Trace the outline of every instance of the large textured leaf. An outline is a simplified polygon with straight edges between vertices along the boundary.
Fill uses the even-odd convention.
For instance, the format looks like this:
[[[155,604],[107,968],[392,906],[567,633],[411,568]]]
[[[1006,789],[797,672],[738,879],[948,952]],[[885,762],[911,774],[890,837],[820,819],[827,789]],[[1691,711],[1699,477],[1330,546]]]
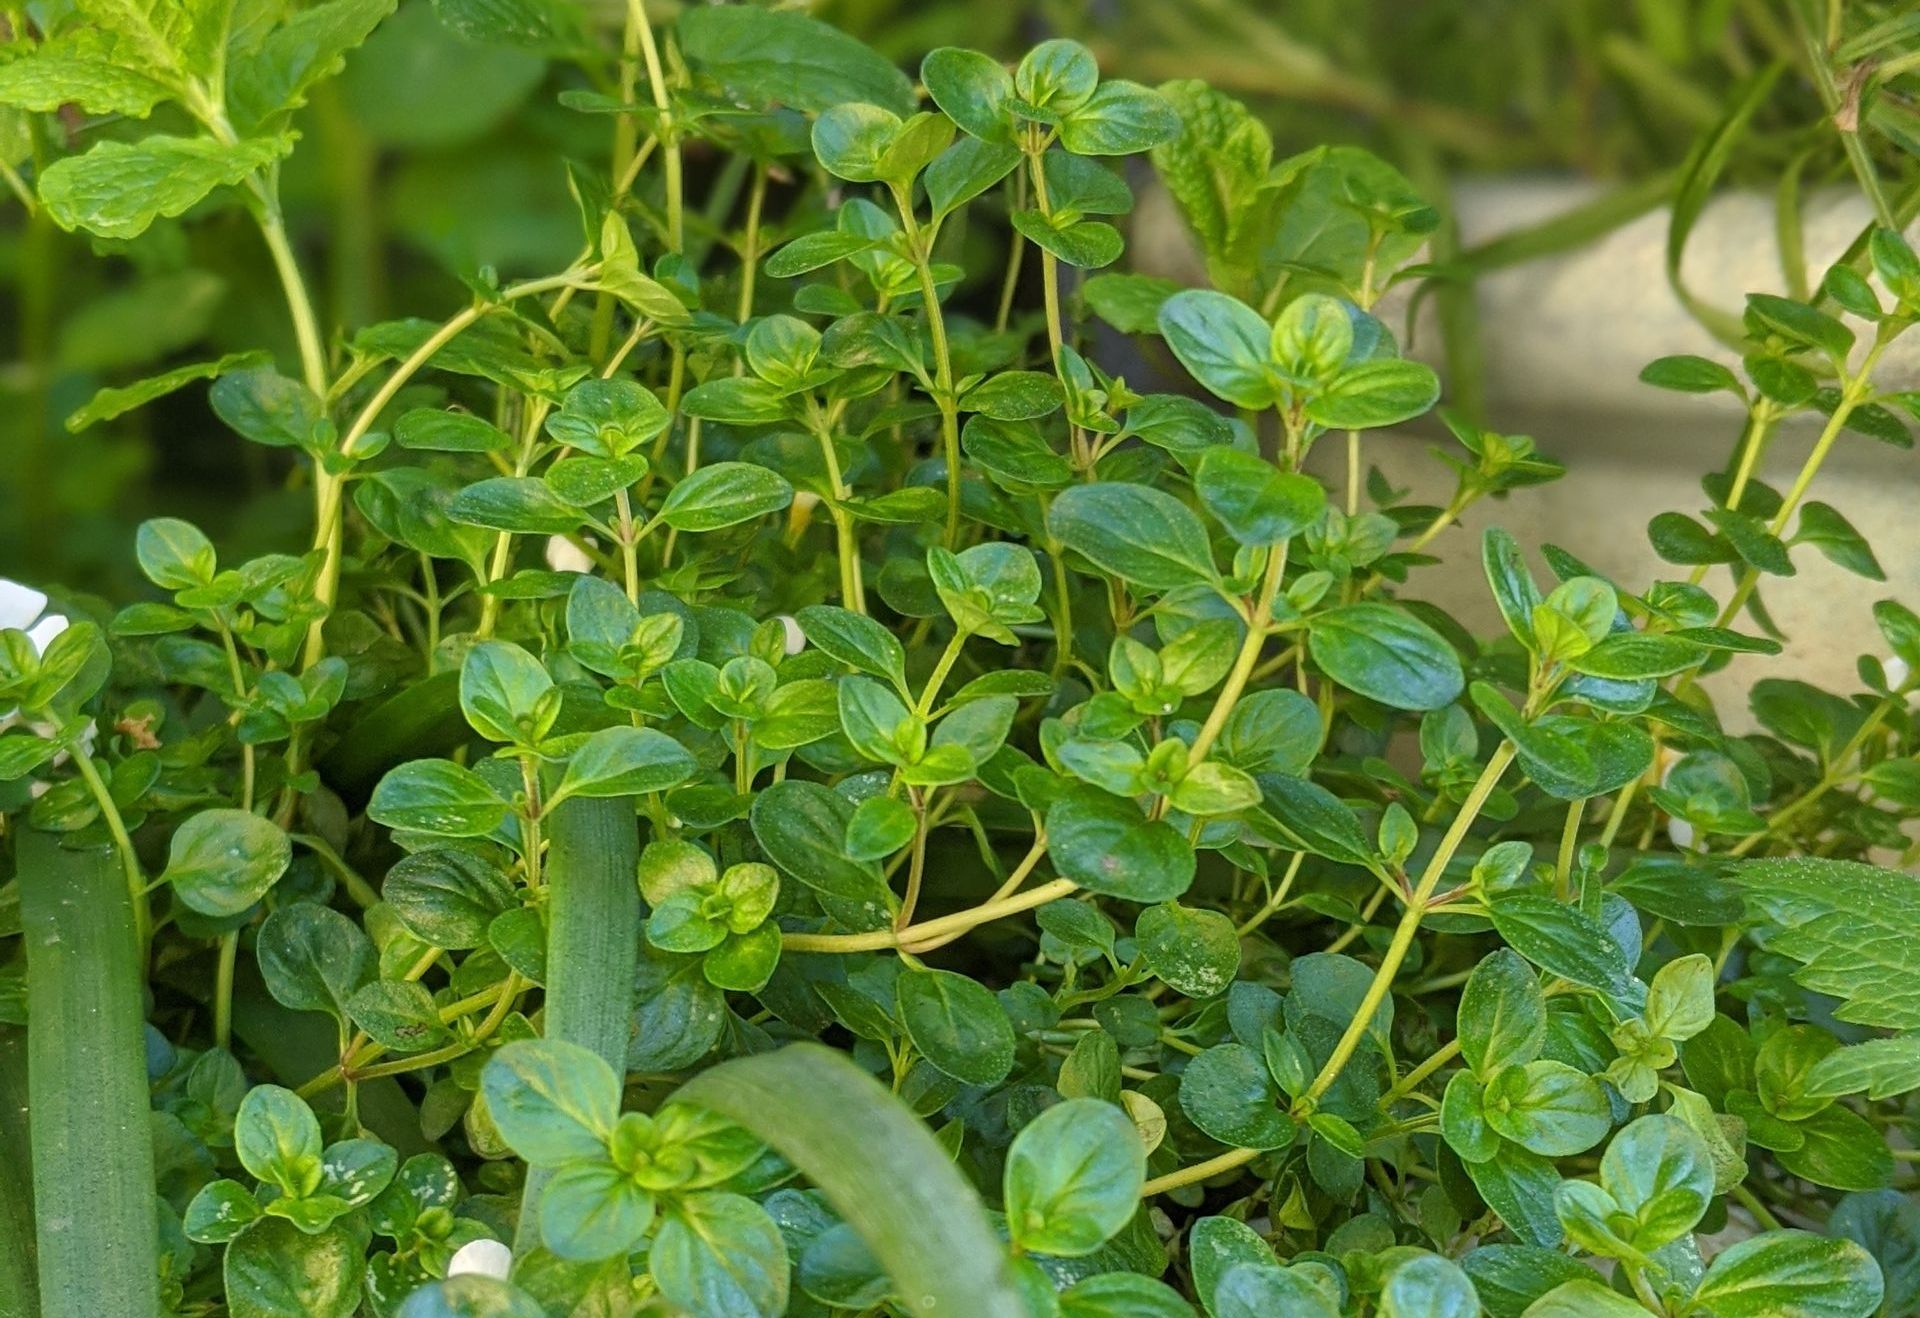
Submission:
[[[801,13],[744,6],[690,6],[683,13],[678,25],[681,48],[691,67],[732,91],[761,103],[777,103],[816,113],[849,102],[874,104],[904,116],[914,111],[912,84],[894,65],[853,37]]]
[[[924,1125],[882,1085],[838,1053],[817,1044],[801,1042],[772,1053],[729,1061],[702,1073],[678,1092],[679,1097],[717,1111],[752,1130],[801,1170],[860,1235],[890,1276],[905,1311],[963,1315],[967,1318],[1019,1318],[1026,1313],[1007,1272],[1007,1254],[988,1223],[979,1196]]]
[[[235,64],[230,75],[233,116],[248,131],[276,115],[300,107],[312,85],[338,72],[345,54],[362,43],[378,24],[395,10],[396,0],[328,0],[296,12]]]
[[[1802,963],[1794,979],[1809,989],[1843,999],[1834,1015],[1852,1023],[1896,1029],[1920,1029],[1920,888],[1910,876],[1857,862],[1812,858],[1752,860],[1735,867],[1732,878],[1745,895],[1751,915],[1780,925],[1782,931],[1768,941],[1768,949]]]
[[[59,160],[49,167],[40,180],[41,196],[49,214],[60,227],[112,238],[133,238],[145,231],[156,218],[180,215],[218,188],[239,183],[251,173],[286,154],[293,142],[290,136],[247,139],[229,145],[202,138],[184,138],[156,135],[134,143],[103,141],[84,154]]]

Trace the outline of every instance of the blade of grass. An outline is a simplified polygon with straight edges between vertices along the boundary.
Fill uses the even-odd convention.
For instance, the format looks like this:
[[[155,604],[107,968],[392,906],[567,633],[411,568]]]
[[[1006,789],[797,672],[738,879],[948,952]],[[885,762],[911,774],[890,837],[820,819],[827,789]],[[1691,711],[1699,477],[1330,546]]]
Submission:
[[[51,836],[26,829],[17,842],[27,963],[29,1120],[42,1318],[152,1318],[158,1306],[157,1241],[149,1094],[145,1066],[142,967],[131,904],[121,869],[108,851],[66,851]]]
[[[748,1128],[794,1164],[817,1185],[837,1212],[857,1231],[887,1271],[907,1313],[958,1318],[1020,1318],[1026,1311],[1006,1274],[1007,1252],[988,1222],[981,1199],[923,1123],[884,1086],[844,1056],[821,1044],[797,1043],[771,1053],[727,1061],[699,1075],[678,1091],[677,1096],[715,1111]]]
[[[548,841],[544,872],[548,887],[548,952],[543,1017],[545,1037],[588,1047],[624,1075],[630,1035],[640,933],[640,897],[637,883],[638,825],[631,798],[591,799],[575,797],[556,805],[544,820]],[[535,1243],[535,1207],[547,1181],[544,1172],[531,1168],[524,1189],[516,1249],[523,1251]]]
[[[31,1314],[38,1311],[27,1108],[27,1039],[21,1030],[0,1027],[0,1314]]]

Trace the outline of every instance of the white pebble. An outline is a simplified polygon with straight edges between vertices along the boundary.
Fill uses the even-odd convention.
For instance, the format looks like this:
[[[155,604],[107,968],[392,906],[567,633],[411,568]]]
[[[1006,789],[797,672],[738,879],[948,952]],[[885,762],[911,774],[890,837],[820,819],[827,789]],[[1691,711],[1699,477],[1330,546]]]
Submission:
[[[1897,656],[1893,656],[1884,660],[1882,664],[1884,675],[1889,688],[1897,690],[1907,682],[1911,675],[1911,668],[1905,660]]]
[[[786,655],[790,656],[799,654],[806,646],[806,638],[804,632],[794,616],[785,614],[776,615],[782,624],[784,633],[784,649]]]
[[[563,535],[550,535],[547,540],[544,553],[545,560],[551,570],[563,572],[590,573],[593,569],[593,561],[583,549]]]
[[[483,1238],[469,1242],[456,1251],[449,1264],[447,1276],[472,1275],[484,1276],[504,1281],[509,1277],[512,1261],[512,1251],[504,1244],[493,1239]]]
[[[1667,831],[1670,841],[1679,849],[1685,851],[1692,850],[1696,839],[1696,833],[1694,827],[1686,821],[1678,818],[1669,818],[1667,825]]]

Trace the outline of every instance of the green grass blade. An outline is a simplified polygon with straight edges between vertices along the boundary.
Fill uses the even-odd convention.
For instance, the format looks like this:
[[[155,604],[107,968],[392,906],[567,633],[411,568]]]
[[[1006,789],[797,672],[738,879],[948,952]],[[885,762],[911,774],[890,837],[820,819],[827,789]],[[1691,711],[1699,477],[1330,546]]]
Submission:
[[[0,1027],[0,1314],[31,1314],[38,1311],[27,1113],[27,1057],[25,1033],[17,1029]]]
[[[1025,1311],[1007,1275],[1007,1251],[987,1220],[982,1200],[923,1123],[885,1087],[838,1052],[816,1043],[796,1043],[773,1053],[727,1061],[694,1078],[675,1095],[718,1112],[753,1131],[811,1178],[835,1209],[861,1236],[890,1275],[905,1312],[954,1318],[1021,1318]]]
[[[547,815],[548,954],[543,1017],[545,1036],[589,1048],[608,1062],[618,1074],[625,1074],[640,937],[640,896],[637,884],[638,824],[631,798],[591,799],[575,797],[563,801]],[[531,1168],[523,1192],[517,1247],[523,1251],[536,1240],[534,1208],[547,1180],[543,1172]]]
[[[48,835],[23,829],[16,843],[27,960],[29,1117],[42,1318],[153,1318],[158,1304],[155,1180],[145,1059],[141,961],[125,877],[107,851],[65,851]]]

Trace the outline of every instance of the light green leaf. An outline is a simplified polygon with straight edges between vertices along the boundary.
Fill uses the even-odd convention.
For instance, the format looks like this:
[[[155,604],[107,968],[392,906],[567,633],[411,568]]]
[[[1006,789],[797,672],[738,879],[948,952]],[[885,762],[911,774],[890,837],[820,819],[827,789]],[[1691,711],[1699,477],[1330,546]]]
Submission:
[[[245,139],[228,145],[208,139],[152,135],[133,143],[104,140],[82,155],[63,158],[50,165],[40,179],[40,194],[51,218],[65,230],[82,230],[107,238],[133,238],[144,232],[155,219],[180,215],[218,188],[235,184],[287,154],[293,144],[290,136]]]

